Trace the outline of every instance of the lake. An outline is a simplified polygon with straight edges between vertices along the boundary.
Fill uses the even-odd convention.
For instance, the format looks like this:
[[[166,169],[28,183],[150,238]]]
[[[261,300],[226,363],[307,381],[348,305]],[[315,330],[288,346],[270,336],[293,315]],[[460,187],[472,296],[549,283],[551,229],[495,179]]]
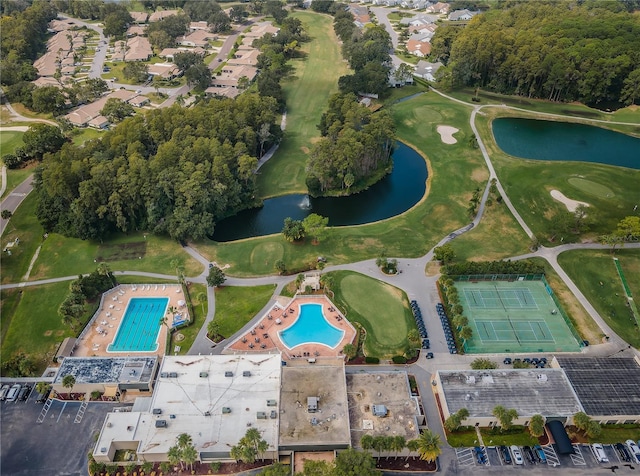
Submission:
[[[425,160],[413,149],[398,141],[393,154],[394,166],[391,173],[368,189],[354,195],[343,197],[331,197],[311,198],[303,194],[286,195],[265,200],[262,208],[246,210],[217,223],[212,240],[223,242],[258,236],[268,235],[281,232],[285,218],[290,217],[297,220],[302,220],[312,212],[329,218],[329,226],[344,226],[370,223],[398,215],[410,209],[424,196],[426,189],[427,170]]]
[[[630,168],[640,169],[640,139],[624,134],[606,129],[589,125],[519,118],[499,118],[492,121],[492,129],[497,145],[506,153],[513,156],[527,159],[557,161],[574,161],[591,162]]]

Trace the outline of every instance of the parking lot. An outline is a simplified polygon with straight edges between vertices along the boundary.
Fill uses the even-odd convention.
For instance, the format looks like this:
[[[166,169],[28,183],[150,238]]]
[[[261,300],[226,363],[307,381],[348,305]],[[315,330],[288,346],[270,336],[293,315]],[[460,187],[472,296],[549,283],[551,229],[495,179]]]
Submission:
[[[94,441],[93,437],[99,430],[107,413],[114,407],[114,403],[91,403],[81,412],[81,402],[69,402],[53,401],[41,423],[37,422],[42,413],[44,405],[35,401],[38,392],[32,390],[25,401],[0,402],[0,415],[2,423],[0,438],[0,459],[2,463],[1,473],[16,476],[29,476],[45,474],[53,476],[87,475],[87,454]]]
[[[515,471],[526,471],[530,474],[612,474],[625,474],[638,473],[640,469],[640,464],[627,463],[621,460],[618,453],[613,445],[603,445],[606,454],[610,463],[598,463],[592,453],[589,445],[574,444],[575,455],[558,455],[554,445],[549,445],[542,448],[547,463],[541,462],[539,458],[532,464],[521,447],[520,450],[524,456],[522,465],[514,465],[511,457],[511,464],[506,464],[497,446],[481,447],[484,457],[478,458],[477,451],[472,448],[456,448],[455,452],[459,469],[461,472],[484,470],[489,471],[493,474],[511,474]],[[483,459],[485,463],[480,463],[478,459]]]

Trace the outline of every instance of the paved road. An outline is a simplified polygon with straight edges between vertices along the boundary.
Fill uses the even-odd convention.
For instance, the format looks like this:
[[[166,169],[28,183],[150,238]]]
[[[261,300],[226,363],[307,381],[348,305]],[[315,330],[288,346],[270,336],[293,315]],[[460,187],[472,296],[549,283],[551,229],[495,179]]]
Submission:
[[[14,213],[18,207],[26,197],[32,191],[32,184],[33,175],[30,176],[7,195],[0,205],[0,210],[7,210]],[[3,234],[11,219],[0,218],[0,235]],[[6,181],[3,177],[3,183]]]

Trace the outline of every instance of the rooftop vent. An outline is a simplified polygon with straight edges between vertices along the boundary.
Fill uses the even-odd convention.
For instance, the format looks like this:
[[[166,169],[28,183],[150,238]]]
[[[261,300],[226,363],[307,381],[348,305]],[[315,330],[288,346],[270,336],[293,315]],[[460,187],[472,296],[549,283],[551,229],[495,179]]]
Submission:
[[[170,372],[168,376],[170,378],[177,378],[178,376],[177,372]]]
[[[474,384],[476,383],[475,376],[470,375],[466,377],[466,383],[469,384]]]
[[[222,413],[225,414],[230,414],[231,412],[231,408],[229,407],[223,407],[222,409]]]
[[[155,408],[152,410],[152,414],[157,415],[163,414],[162,413],[162,409],[158,408]]]
[[[107,452],[107,448],[105,447],[101,447],[100,450],[101,453],[105,453]]]
[[[375,416],[381,417],[385,417],[387,415],[388,411],[385,405],[378,405],[374,404],[372,407],[372,414]]]
[[[225,371],[225,377],[233,377],[233,375],[234,375],[232,371]]]
[[[168,378],[169,374],[170,373],[165,372],[161,372],[160,375],[161,378]]]
[[[204,416],[211,416],[211,412],[209,411],[205,411],[204,414]]]
[[[277,406],[277,401],[274,399],[268,399],[267,402],[267,406]]]
[[[208,372],[200,372],[199,375],[202,378],[207,378],[208,376]]]
[[[277,412],[274,410],[273,409],[270,413],[270,418],[272,419],[276,419],[277,417]]]
[[[243,371],[243,377],[249,377],[251,376],[251,372],[249,371]]]
[[[308,412],[313,413],[315,413],[318,409],[318,397],[309,397],[308,396],[307,401]]]
[[[258,419],[267,419],[267,415],[266,412],[257,412],[256,417]]]
[[[155,427],[158,428],[165,428],[168,426],[166,420],[157,420],[155,423]]]

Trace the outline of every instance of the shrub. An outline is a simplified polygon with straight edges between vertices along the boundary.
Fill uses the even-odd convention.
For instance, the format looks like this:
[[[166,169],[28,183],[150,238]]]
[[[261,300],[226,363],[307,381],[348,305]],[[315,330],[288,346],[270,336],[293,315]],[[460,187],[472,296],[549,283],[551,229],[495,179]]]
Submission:
[[[392,361],[396,364],[405,364],[407,361],[406,357],[401,355],[396,355],[398,356],[393,356]]]
[[[370,364],[379,364],[380,360],[379,358],[375,357],[366,356],[365,359],[365,363]]]

